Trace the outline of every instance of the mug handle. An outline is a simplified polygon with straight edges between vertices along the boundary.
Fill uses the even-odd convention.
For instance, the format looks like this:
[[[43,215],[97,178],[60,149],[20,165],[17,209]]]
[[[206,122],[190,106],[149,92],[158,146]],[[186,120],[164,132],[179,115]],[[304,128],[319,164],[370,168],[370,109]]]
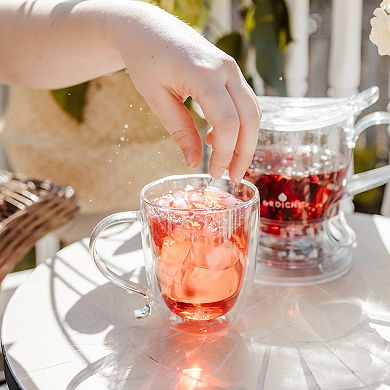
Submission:
[[[350,196],[356,195],[360,193],[380,186],[390,182],[390,165],[386,165],[386,166],[374,169],[361,173],[352,175],[352,177],[347,180],[345,195]],[[375,112],[365,116],[356,123],[354,135],[352,142],[354,144],[361,133],[373,125],[386,124],[390,124],[390,113],[386,112]]]
[[[134,310],[134,314],[136,318],[144,318],[150,316],[152,308],[151,299],[148,293],[142,289],[140,287],[137,283],[130,282],[114,272],[106,265],[97,252],[96,245],[98,239],[101,233],[108,228],[117,224],[129,222],[141,221],[140,211],[129,211],[127,212],[121,212],[108,216],[98,223],[92,232],[89,244],[89,252],[100,272],[110,281],[114,284],[130,292],[132,292],[142,297],[146,300],[146,305],[142,308]]]

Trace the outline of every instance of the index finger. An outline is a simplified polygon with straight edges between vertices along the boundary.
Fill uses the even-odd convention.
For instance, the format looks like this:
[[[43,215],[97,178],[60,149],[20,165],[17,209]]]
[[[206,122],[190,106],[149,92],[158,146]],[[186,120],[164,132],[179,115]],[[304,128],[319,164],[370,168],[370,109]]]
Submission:
[[[257,144],[260,125],[260,111],[254,93],[247,83],[242,75],[237,73],[232,75],[227,84],[227,89],[235,104],[240,120],[240,127],[239,134],[233,157],[229,169],[231,179],[238,182],[242,179],[252,160]]]
[[[217,179],[221,177],[226,168],[227,170],[232,160],[237,141],[240,125],[239,117],[233,101],[224,84],[218,85],[209,86],[204,92],[195,96],[196,101],[200,104],[206,119],[213,128],[212,147],[212,151],[209,169],[211,175]]]

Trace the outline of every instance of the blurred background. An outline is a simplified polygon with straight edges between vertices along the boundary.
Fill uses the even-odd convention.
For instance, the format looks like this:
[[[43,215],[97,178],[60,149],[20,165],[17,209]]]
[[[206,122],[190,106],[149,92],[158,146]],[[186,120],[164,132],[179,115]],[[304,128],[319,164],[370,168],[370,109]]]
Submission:
[[[0,168],[23,173],[32,177],[48,178],[59,184],[75,186],[82,212],[74,223],[39,243],[19,266],[18,270],[30,268],[50,254],[55,249],[88,235],[95,224],[102,217],[114,211],[138,207],[139,188],[157,177],[186,171],[181,154],[129,80],[124,71],[76,86],[56,91],[37,91],[16,86],[0,88],[1,137],[0,142]],[[389,99],[389,59],[378,55],[377,48],[369,41],[370,21],[374,9],[380,5],[378,0],[160,0],[153,3],[176,15],[194,27],[223,50],[235,57],[245,76],[258,95],[298,96],[319,97],[327,96],[340,97],[350,96],[370,86],[377,85],[380,89],[380,100],[363,113],[388,109]],[[360,137],[355,154],[355,171],[359,172],[387,164],[389,159],[389,134],[386,126],[374,126]],[[383,187],[354,197],[355,211],[380,214],[387,197]],[[196,119],[199,130],[203,134],[208,125],[195,113],[189,100],[188,105]]]

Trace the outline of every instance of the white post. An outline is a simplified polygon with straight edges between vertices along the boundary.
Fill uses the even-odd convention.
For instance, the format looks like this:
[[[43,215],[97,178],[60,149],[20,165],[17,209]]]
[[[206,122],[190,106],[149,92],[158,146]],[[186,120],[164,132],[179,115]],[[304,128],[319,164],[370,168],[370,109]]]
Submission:
[[[210,17],[212,30],[210,32],[208,38],[213,41],[226,34],[232,32],[232,4],[231,0],[214,0],[211,4]]]
[[[381,210],[381,214],[385,216],[390,217],[390,184],[387,184],[385,188],[382,204]],[[387,106],[387,111],[390,111],[390,82],[388,85],[388,92],[389,102]],[[388,130],[388,135],[390,138],[390,125],[387,130]],[[390,68],[388,71],[388,78],[390,81]]]
[[[332,20],[331,43],[329,71],[329,86],[328,95],[335,97],[348,97],[358,92],[358,88],[360,84],[361,70],[361,48],[362,18],[363,0],[332,0]],[[346,198],[342,203],[342,209],[347,213],[352,213],[354,209],[352,198]],[[352,175],[353,171],[353,161],[347,174]]]
[[[339,97],[351,96],[357,92],[360,83],[361,61],[361,48],[362,18],[363,0],[332,0],[332,22],[331,43],[329,73],[329,85],[330,87],[328,92],[330,96]]]
[[[255,93],[259,96],[264,95],[264,82],[259,74],[257,70],[256,63],[256,51],[254,47],[250,47],[248,53],[246,65],[248,74],[252,77],[253,86]]]
[[[310,9],[309,0],[286,0],[286,4],[288,9],[292,39],[293,41],[288,45],[286,53],[286,69],[285,67],[287,94],[288,96],[297,97],[305,96],[308,88],[308,80],[307,82],[309,67],[309,33],[308,29],[309,21],[309,11]]]

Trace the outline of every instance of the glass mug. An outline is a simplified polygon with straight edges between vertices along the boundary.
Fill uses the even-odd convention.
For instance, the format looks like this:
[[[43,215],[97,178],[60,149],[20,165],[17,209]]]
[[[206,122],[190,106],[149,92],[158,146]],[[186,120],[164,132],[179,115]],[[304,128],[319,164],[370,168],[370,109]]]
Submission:
[[[325,282],[336,278],[347,272],[351,265],[352,255],[352,247],[355,243],[355,235],[347,223],[340,205],[340,201],[362,192],[382,185],[390,181],[390,165],[363,173],[354,175],[350,174],[354,147],[360,134],[373,124],[390,124],[390,114],[386,112],[375,112],[364,117],[355,124],[356,107],[347,100],[340,100],[333,104],[326,100],[316,103],[310,104],[310,99],[296,99],[296,105],[291,97],[276,110],[276,103],[279,98],[275,98],[272,109],[263,111],[263,115],[256,153],[244,179],[256,184],[261,197],[260,210],[259,266],[256,281],[267,284],[284,284],[295,285]],[[378,89],[371,89],[358,94],[360,98],[369,97],[368,104],[373,102],[371,93]]]
[[[201,327],[211,323],[215,320],[221,323],[230,323],[236,319],[252,285],[254,278],[258,240],[259,197],[257,188],[246,180],[237,185],[227,179],[213,180],[209,175],[201,174],[171,176],[153,182],[145,186],[140,192],[140,210],[117,213],[103,219],[95,228],[91,236],[89,247],[90,253],[101,273],[114,284],[145,298],[145,307],[134,311],[136,318],[145,318],[152,314],[152,307],[158,307],[162,315],[172,326],[185,322],[199,323]],[[142,225],[142,241],[147,278],[149,287],[145,289],[137,284],[125,279],[108,268],[96,250],[96,245],[99,235],[107,228],[115,224],[140,221]],[[206,208],[203,202],[211,202],[212,208]],[[190,194],[182,195],[191,188]],[[231,206],[223,208],[224,202]],[[191,210],[186,203],[191,204]]]

